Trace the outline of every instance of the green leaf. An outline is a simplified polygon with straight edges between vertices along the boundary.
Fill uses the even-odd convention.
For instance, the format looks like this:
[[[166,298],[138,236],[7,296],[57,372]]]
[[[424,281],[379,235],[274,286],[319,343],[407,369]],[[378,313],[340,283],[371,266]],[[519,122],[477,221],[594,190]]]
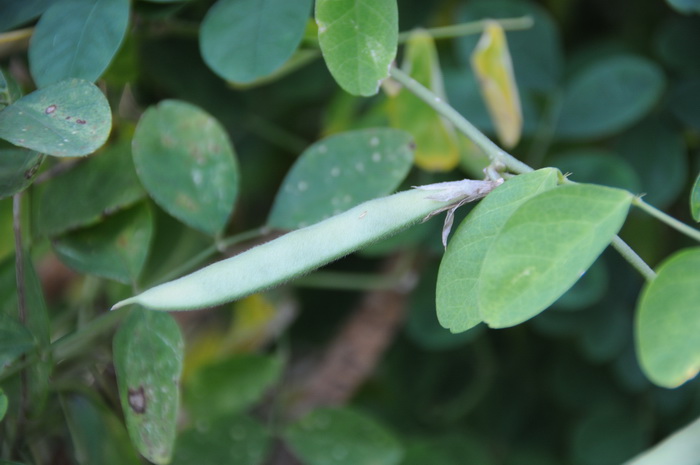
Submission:
[[[690,205],[691,213],[693,218],[696,222],[700,222],[700,173],[695,181],[691,191],[690,200]]]
[[[648,378],[657,385],[669,388],[674,388],[695,377],[700,369],[700,340],[697,336],[700,331],[700,288],[697,284],[700,280],[700,248],[691,248],[680,251],[662,263],[657,271],[657,277],[646,285],[641,294],[637,309],[636,332],[637,351],[641,366]]]
[[[477,293],[480,278],[486,255],[507,221],[526,200],[556,186],[560,175],[556,169],[548,168],[515,177],[496,189],[480,203],[460,225],[449,242],[440,266],[436,290],[436,302],[438,318],[442,326],[456,333],[468,330],[483,321],[480,313]]]
[[[66,234],[53,240],[53,249],[64,263],[77,271],[116,280],[128,284],[136,282],[145,263],[149,250],[153,229],[153,220],[151,212],[146,203],[111,216],[96,226]]]
[[[389,431],[369,417],[359,412],[347,408],[335,409],[316,409],[289,427],[283,436],[298,458],[308,465],[326,465],[332,463],[338,465],[394,465],[401,461],[403,451],[398,441]]]
[[[459,151],[454,127],[433,109],[407,89],[402,89],[398,94],[390,99],[387,109],[392,126],[409,132],[415,138],[416,148],[415,162],[417,166],[427,170],[448,171],[454,168],[459,162]],[[440,98],[446,100],[436,46],[431,35],[423,30],[417,30],[412,32],[406,44],[404,61],[402,67],[407,74],[433,92]]]
[[[560,297],[553,305],[557,310],[572,311],[579,310],[592,305],[601,300],[605,295],[608,290],[608,285],[610,278],[606,265],[602,257],[592,265],[576,283],[576,284]]]
[[[157,464],[165,464],[169,462],[172,455],[175,440],[179,399],[179,384],[183,360],[183,341],[179,327],[170,314],[135,308],[123,322],[115,336],[113,349],[120,399],[130,437],[139,452],[147,459]]]
[[[369,96],[377,94],[382,80],[388,77],[390,66],[396,55],[398,40],[398,11],[396,0],[316,0],[315,17],[318,28],[319,44],[328,69],[338,83],[344,90],[353,95]]]
[[[31,184],[45,158],[42,154],[22,148],[0,148],[0,198],[7,197],[22,191]]]
[[[677,126],[664,119],[654,117],[646,120],[621,135],[614,146],[616,150],[635,170],[641,181],[640,191],[645,193],[645,200],[658,208],[664,208],[672,204],[682,192],[686,184],[688,173],[687,150],[683,134]]]
[[[659,29],[654,38],[655,55],[659,57],[663,63],[676,74],[692,79],[700,70],[700,49],[694,45],[700,41],[699,17],[686,17],[674,15],[667,18],[659,25]]]
[[[0,313],[0,374],[23,354],[35,347],[35,342],[31,333],[15,319],[3,313]]]
[[[23,24],[39,16],[51,5],[54,0],[25,0],[21,1],[11,1],[3,2],[2,7],[3,10],[0,16],[0,31],[7,31]]]
[[[57,156],[82,156],[90,154],[104,144],[111,129],[111,111],[105,97],[97,87],[84,80],[72,79],[49,86],[27,95],[0,111],[0,137],[20,146],[45,154]]]
[[[123,142],[110,146],[102,152],[84,161],[66,173],[55,178],[49,183],[41,187],[35,219],[36,228],[38,235],[55,236],[78,228],[96,224],[107,215],[134,204],[145,195],[140,184],[131,159],[129,146]]]
[[[170,465],[190,465],[195,463],[201,465],[220,465],[224,464],[247,465],[262,465],[271,445],[270,438],[265,428],[257,421],[244,415],[225,416],[211,422],[198,422],[198,428],[185,431],[178,437],[176,452]]]
[[[219,0],[208,12],[201,25],[200,34],[200,46],[202,57],[209,67],[225,80],[240,83],[250,83],[272,74],[291,58],[299,45],[304,34],[311,7],[311,0],[269,0],[262,2],[255,0]]]
[[[639,120],[649,112],[659,99],[664,87],[664,76],[662,70],[655,63],[643,58],[632,55],[618,55],[599,60],[575,75],[565,88],[556,133],[560,138],[573,139],[593,139],[607,136],[627,127]]]
[[[668,4],[677,11],[684,14],[700,13],[700,0],[667,0]]]
[[[391,129],[368,129],[346,132],[326,138],[310,146],[299,158],[289,172],[276,196],[268,221],[269,226],[282,229],[294,229],[314,223],[346,210],[365,201],[391,193],[407,175],[413,161],[413,143],[411,135],[403,131]]]
[[[221,361],[213,362],[202,367],[193,374],[185,389],[185,397],[188,408],[197,419],[214,418],[218,416],[237,414],[248,408],[261,399],[268,389],[279,379],[282,369],[282,365],[279,359],[256,354],[243,354]]]
[[[71,78],[77,78],[92,82],[96,81],[105,70],[116,53],[126,33],[130,10],[130,0],[60,0],[53,3],[41,17],[34,31],[29,49],[29,62],[31,73],[38,87],[44,87]]]
[[[671,91],[669,97],[669,106],[673,114],[685,125],[696,130],[700,130],[700,78],[687,78],[680,81]]]
[[[214,236],[223,230],[233,209],[239,187],[239,175],[235,153],[225,130],[216,119],[197,107],[188,103],[172,100],[166,100],[146,110],[139,122],[134,135],[132,149],[137,172],[144,186],[156,202],[167,212],[192,227]]]
[[[4,417],[7,412],[8,406],[8,398],[6,394],[4,392],[2,388],[0,388],[0,421],[2,421]]]
[[[18,100],[22,97],[22,92],[20,86],[12,76],[8,73],[4,74],[0,68],[0,110]]]
[[[139,465],[140,461],[129,441],[123,425],[110,410],[95,401],[79,395],[72,395],[61,398],[67,424],[71,435],[77,463],[81,465]]]
[[[544,311],[571,287],[593,263],[615,236],[623,224],[633,197],[630,193],[622,190],[593,185],[579,184],[561,186],[538,195],[528,200],[510,217],[486,255],[478,286],[478,298],[482,318],[490,327],[501,328],[517,325]]]

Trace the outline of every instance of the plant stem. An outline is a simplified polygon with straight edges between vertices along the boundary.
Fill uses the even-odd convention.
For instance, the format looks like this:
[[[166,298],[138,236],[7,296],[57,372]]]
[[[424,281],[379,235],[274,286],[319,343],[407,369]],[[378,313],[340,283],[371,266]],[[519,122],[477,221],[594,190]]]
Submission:
[[[615,236],[610,244],[620,253],[620,255],[624,258],[648,281],[652,281],[656,277],[656,273],[649,266],[633,249],[618,236]]]
[[[667,224],[669,226],[697,241],[700,242],[700,231],[689,226],[681,222],[653,206],[645,202],[639,197],[635,197],[632,203],[652,216]]]
[[[465,23],[442,27],[430,28],[423,29],[435,39],[445,39],[481,33],[486,28],[487,20],[479,20]],[[534,24],[533,18],[529,16],[514,18],[492,19],[488,21],[496,22],[505,30],[521,30],[531,28]],[[405,43],[411,34],[411,31],[407,31],[399,34],[399,43]]]
[[[482,133],[453,108],[424,86],[396,67],[390,68],[390,76],[447,119],[461,132],[465,135],[482,150],[484,151],[492,162],[501,163],[515,173],[521,174],[533,171],[531,167],[517,159],[503,150]]]

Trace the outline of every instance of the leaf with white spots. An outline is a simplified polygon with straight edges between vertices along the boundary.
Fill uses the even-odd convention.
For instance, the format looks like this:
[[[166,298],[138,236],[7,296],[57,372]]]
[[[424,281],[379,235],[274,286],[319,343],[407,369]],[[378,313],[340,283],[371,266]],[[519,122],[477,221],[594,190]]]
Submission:
[[[0,137],[16,145],[34,150],[40,153],[57,156],[82,156],[90,154],[104,144],[111,130],[111,110],[105,97],[96,86],[86,81],[74,79],[52,85],[28,94],[0,111]]]
[[[114,365],[116,370],[120,399],[130,437],[139,452],[150,461],[157,464],[169,463],[172,454],[176,436],[176,428],[179,400],[179,381],[182,370],[184,346],[179,326],[169,314],[162,312],[152,312],[136,307],[123,322],[114,338]]]
[[[289,172],[277,194],[268,222],[269,226],[282,229],[294,229],[312,224],[369,200],[389,194],[399,186],[412,166],[414,146],[411,135],[403,131],[391,129],[365,129],[338,134],[319,141],[308,148],[299,158]]]
[[[139,122],[133,137],[132,151],[138,176],[151,197],[166,211],[191,227],[212,235],[220,233],[224,228],[233,209],[238,192],[239,180],[238,167],[234,150],[225,130],[216,119],[196,106],[181,101],[167,100],[146,110]]]
[[[377,94],[382,80],[388,77],[390,66],[396,55],[398,42],[398,11],[396,0],[316,0],[315,17],[318,28],[319,44],[329,70],[339,85],[345,90],[354,95],[369,96]]]

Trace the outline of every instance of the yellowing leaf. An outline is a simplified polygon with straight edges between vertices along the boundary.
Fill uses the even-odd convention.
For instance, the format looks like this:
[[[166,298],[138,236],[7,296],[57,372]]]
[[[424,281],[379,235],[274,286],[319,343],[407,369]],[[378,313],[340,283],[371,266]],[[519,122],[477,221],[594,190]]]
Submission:
[[[416,142],[415,163],[421,168],[433,171],[449,171],[459,163],[459,149],[454,128],[431,108],[412,93],[404,89],[391,99],[388,106],[390,123],[394,127],[406,130],[412,134]],[[407,43],[403,68],[408,74],[444,100],[445,95],[438,58],[433,38],[424,30],[418,30],[412,33]]]
[[[506,148],[513,148],[518,142],[522,133],[523,120],[519,96],[515,80],[512,63],[505,34],[502,28],[496,21],[488,22],[471,58],[472,67],[479,81],[481,92],[494,124],[499,139]]]

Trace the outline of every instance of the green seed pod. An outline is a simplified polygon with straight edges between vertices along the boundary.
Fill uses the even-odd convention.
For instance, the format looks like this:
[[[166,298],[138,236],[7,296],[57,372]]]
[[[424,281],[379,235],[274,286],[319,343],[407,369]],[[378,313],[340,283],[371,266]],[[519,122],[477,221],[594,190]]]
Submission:
[[[170,311],[199,309],[223,304],[271,287],[320,267],[378,240],[396,233],[440,211],[447,210],[455,205],[483,197],[503,181],[482,181],[464,180],[430,185],[365,202],[342,213],[310,226],[294,231],[228,259],[218,262],[178,279],[154,287],[140,294],[117,303],[113,310],[129,304],[139,304],[149,309]]]

